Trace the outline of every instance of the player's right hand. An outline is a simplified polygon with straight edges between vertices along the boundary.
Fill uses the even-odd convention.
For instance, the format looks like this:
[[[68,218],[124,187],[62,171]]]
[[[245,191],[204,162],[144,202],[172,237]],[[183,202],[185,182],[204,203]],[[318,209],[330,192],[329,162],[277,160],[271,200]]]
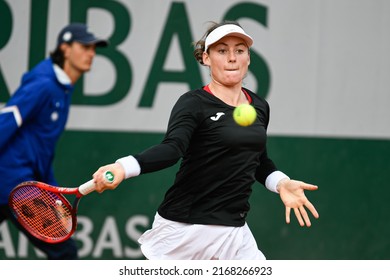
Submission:
[[[125,178],[125,172],[121,164],[117,163],[113,163],[113,164],[106,165],[101,167],[93,174],[93,178],[96,185],[96,192],[101,193],[108,189],[112,190],[118,187],[118,186]],[[106,180],[105,179],[103,175],[106,171],[110,171],[114,176],[114,181],[110,182]]]

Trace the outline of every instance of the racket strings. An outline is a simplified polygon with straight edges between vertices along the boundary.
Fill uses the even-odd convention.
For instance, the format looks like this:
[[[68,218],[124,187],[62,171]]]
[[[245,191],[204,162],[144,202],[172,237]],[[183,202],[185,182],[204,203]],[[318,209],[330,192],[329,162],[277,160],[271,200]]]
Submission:
[[[73,224],[71,209],[69,204],[61,194],[54,193],[28,185],[18,188],[14,193],[12,199],[13,210],[18,217],[19,221],[32,229],[30,232],[34,232],[41,236],[38,238],[47,238],[52,240],[63,239],[71,233]]]

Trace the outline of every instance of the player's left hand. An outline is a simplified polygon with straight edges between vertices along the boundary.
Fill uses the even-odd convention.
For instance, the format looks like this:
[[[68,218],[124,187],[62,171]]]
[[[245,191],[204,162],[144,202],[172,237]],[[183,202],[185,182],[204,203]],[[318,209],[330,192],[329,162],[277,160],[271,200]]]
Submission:
[[[303,190],[308,190],[312,191],[318,189],[318,186],[310,184],[305,183],[301,181],[286,179],[284,179],[279,182],[278,186],[278,190],[281,198],[285,206],[286,210],[285,214],[287,223],[290,224],[290,217],[291,209],[293,209],[300,226],[305,226],[310,227],[311,223],[310,219],[305,207],[310,211],[315,218],[319,218],[319,214],[313,205],[306,197]]]

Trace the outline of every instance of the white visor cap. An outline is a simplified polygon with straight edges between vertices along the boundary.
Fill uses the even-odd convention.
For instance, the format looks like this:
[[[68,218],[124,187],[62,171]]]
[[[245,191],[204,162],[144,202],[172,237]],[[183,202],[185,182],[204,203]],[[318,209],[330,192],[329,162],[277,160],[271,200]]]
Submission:
[[[225,24],[215,29],[206,37],[205,44],[205,50],[203,51],[207,52],[209,46],[215,43],[221,39],[226,36],[235,36],[243,39],[246,43],[248,47],[252,47],[253,41],[252,37],[245,33],[245,32],[242,28],[237,25],[233,24]]]

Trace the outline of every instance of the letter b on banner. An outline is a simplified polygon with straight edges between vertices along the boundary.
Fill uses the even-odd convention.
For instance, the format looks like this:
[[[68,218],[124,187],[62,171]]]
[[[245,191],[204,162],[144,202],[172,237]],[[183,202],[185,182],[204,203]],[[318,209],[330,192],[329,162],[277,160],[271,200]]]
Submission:
[[[110,12],[114,21],[113,35],[109,39],[110,43],[107,48],[97,48],[96,50],[97,54],[107,57],[112,63],[116,72],[116,80],[112,89],[108,92],[95,96],[89,96],[83,92],[84,78],[82,77],[77,83],[74,93],[72,103],[75,104],[102,105],[112,104],[117,102],[124,98],[127,94],[129,92],[132,80],[132,71],[128,60],[124,54],[117,49],[117,46],[126,39],[130,29],[131,21],[130,16],[126,8],[120,3],[116,1],[99,0],[93,1],[87,1],[71,0],[71,22],[86,22],[88,10],[92,8],[96,8],[103,9]]]

